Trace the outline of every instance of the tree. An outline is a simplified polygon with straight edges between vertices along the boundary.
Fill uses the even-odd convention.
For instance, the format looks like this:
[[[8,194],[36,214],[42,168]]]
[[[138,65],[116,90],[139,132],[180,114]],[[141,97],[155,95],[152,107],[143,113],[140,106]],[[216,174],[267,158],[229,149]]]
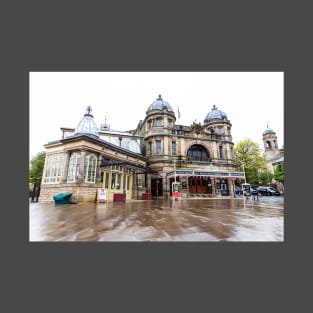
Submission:
[[[274,175],[275,180],[280,182],[283,183],[284,183],[284,164],[283,162],[281,163],[277,166],[275,170]]]
[[[259,184],[262,185],[269,185],[271,183],[272,179],[275,176],[272,173],[267,170],[266,171],[259,173]]]
[[[257,185],[259,182],[259,172],[266,166],[265,158],[261,155],[261,151],[259,145],[250,139],[244,139],[236,144],[234,148],[234,158],[235,164],[238,170],[242,170],[244,167],[247,182],[253,185]]]
[[[46,152],[40,152],[31,160],[30,165],[29,178],[29,182],[34,183],[36,179],[37,179],[41,180],[43,173],[44,164],[45,162]]]

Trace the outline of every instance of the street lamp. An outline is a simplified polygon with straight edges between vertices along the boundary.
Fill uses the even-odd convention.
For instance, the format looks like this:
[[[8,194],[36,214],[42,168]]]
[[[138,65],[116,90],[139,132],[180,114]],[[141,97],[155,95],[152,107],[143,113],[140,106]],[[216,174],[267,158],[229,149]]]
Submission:
[[[246,181],[245,168],[245,164],[244,163],[242,164],[244,175],[244,181],[246,185]]]
[[[176,184],[176,165],[175,158],[173,159],[174,165],[174,180]]]

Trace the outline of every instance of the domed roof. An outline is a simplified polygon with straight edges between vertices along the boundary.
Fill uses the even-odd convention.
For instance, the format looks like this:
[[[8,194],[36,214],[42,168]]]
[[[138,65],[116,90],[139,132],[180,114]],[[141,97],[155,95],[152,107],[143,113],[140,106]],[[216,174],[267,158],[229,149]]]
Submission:
[[[174,112],[171,106],[168,102],[163,100],[160,94],[159,96],[148,108],[146,112],[147,113],[148,113],[153,110],[158,110],[162,111],[165,107],[167,110],[167,111],[171,112],[175,113]]]
[[[75,131],[75,134],[79,134],[77,133],[84,134],[90,134],[98,136],[98,128],[94,120],[93,115],[90,114],[91,108],[89,105],[87,108],[87,112],[83,117],[79,123]]]
[[[271,133],[275,133],[273,129],[268,126],[268,125],[267,123],[267,128],[264,130],[263,135],[265,135]]]
[[[227,120],[227,115],[222,111],[217,109],[217,108],[214,104],[213,107],[211,111],[207,114],[204,120],[204,125],[210,124],[209,123],[213,120]]]

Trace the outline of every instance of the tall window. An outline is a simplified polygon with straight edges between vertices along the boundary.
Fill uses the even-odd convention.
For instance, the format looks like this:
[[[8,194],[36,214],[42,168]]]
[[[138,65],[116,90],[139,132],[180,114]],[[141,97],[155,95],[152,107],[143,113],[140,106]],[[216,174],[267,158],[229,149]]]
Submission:
[[[111,169],[112,169],[111,184],[111,189],[113,189],[120,190],[122,186],[121,185],[121,179],[123,172],[123,171],[122,167],[118,166],[112,166]]]
[[[80,154],[75,152],[74,154],[73,152],[70,158],[68,172],[67,182],[76,182],[79,173],[80,161]]]
[[[219,146],[219,155],[220,159],[221,159],[225,158],[223,156],[223,147],[221,146]]]
[[[221,135],[223,132],[223,128],[221,127],[217,127],[216,131],[218,135]]]
[[[95,155],[88,155],[85,159],[85,163],[84,167],[85,171],[85,182],[92,183],[96,182],[95,181],[96,175],[96,170],[97,160]]]
[[[149,155],[152,155],[152,142],[149,142]]]
[[[53,155],[48,155],[47,158],[43,182],[46,183],[51,183],[51,184],[60,182],[60,181],[64,174],[65,160],[65,155],[63,154],[55,154]]]
[[[156,140],[156,153],[157,155],[161,154],[161,140]]]
[[[109,174],[110,176],[109,172],[106,172],[105,175],[105,183],[104,187],[107,188],[109,187]]]
[[[173,125],[173,121],[170,119],[168,119],[168,124],[167,125],[170,129]]]
[[[174,140],[172,143],[172,155],[176,155],[176,143]]]
[[[156,121],[156,126],[159,127],[163,126],[162,120],[163,121],[161,118],[157,118]]]

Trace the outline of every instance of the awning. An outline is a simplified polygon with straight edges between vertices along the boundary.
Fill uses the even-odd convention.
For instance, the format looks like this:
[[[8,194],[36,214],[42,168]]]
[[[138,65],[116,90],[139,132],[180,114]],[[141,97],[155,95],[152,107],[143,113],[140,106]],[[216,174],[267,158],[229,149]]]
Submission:
[[[170,171],[167,173],[167,177],[171,178],[177,176],[198,176],[217,177],[222,177],[237,178],[244,179],[245,175],[245,173],[243,172],[229,171],[209,170],[211,171],[193,170],[178,170],[174,171]]]
[[[120,161],[111,159],[103,158],[101,161],[100,168],[103,167],[117,166],[121,166],[125,168],[133,170],[136,174],[145,173],[156,173],[156,171],[152,170],[148,167],[143,166],[138,164],[134,164],[124,161]]]

